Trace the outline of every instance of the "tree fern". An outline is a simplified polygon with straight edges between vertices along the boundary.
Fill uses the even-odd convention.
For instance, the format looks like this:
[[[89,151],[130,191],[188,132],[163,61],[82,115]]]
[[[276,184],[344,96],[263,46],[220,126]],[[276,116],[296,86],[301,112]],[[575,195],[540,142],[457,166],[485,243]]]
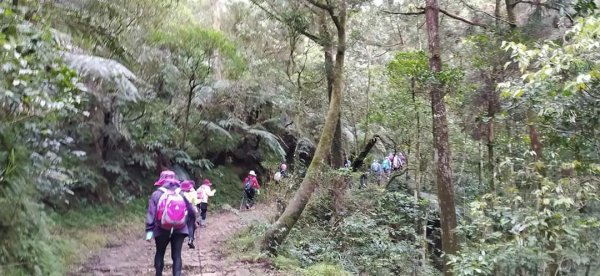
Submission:
[[[210,121],[201,120],[198,125],[202,125],[205,130],[217,134],[221,135],[228,139],[233,139],[230,133],[225,129],[217,124],[214,123]]]
[[[114,87],[117,92],[117,96],[121,99],[127,101],[136,101],[141,98],[139,91],[135,83],[141,83],[138,79],[136,75],[120,63],[113,60],[95,56],[83,54],[78,54],[66,52],[62,52],[62,57],[69,67],[76,71],[87,80],[87,84],[99,86],[106,89],[106,84],[110,87]],[[97,96],[106,96],[98,93]]]

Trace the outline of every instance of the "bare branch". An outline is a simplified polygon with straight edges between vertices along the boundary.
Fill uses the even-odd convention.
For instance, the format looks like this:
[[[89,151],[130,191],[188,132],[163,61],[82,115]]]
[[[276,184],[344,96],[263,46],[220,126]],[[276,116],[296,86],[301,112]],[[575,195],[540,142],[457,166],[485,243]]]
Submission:
[[[439,8],[439,12],[453,19],[461,21],[470,25],[477,26],[485,29],[487,26],[483,24],[471,21],[451,13],[445,10]],[[421,7],[416,8],[421,11],[415,12],[396,12],[384,10],[382,12],[389,14],[402,15],[420,15],[425,14],[425,8]]]
[[[259,4],[257,0],[250,0],[251,2],[262,10],[268,15],[272,17],[276,20],[284,24],[292,29],[297,32],[305,36],[316,43],[320,45],[322,45],[322,39],[319,37],[310,33],[304,29],[297,28],[288,24],[286,20],[280,16],[271,11]]]
[[[402,15],[420,15],[425,14],[425,12],[423,8],[418,8],[422,10],[421,11],[415,12],[396,12],[384,10],[382,10],[382,12],[387,14]]]
[[[461,3],[467,7],[475,12],[482,13],[496,20],[498,20],[504,22],[508,24],[510,24],[512,23],[504,19],[493,15],[482,10],[477,9],[471,5],[467,3],[463,0],[461,0]]]
[[[333,7],[330,5],[325,4],[321,3],[317,0],[306,0],[306,1],[315,6],[324,10],[329,11],[333,11]]]
[[[450,13],[442,9],[439,9],[440,12],[447,16],[456,20],[457,20],[461,21],[470,25],[477,26],[486,29],[487,27],[488,26],[475,22],[471,21],[466,19]]]
[[[540,3],[539,1],[535,1],[519,0],[520,1],[516,1],[510,5],[513,7],[521,3],[528,4],[536,6],[547,7],[545,8],[556,10],[557,10],[558,12],[559,8],[550,4],[546,3]]]

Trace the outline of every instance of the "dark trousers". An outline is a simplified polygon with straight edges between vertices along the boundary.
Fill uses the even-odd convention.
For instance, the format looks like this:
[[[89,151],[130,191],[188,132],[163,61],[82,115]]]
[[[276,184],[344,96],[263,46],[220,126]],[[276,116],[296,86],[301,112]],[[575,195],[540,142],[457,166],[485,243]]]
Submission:
[[[208,206],[208,203],[200,203],[201,217],[202,220],[205,220],[206,219],[206,215]]]
[[[183,243],[186,236],[185,234],[180,234],[174,233],[170,236],[168,232],[165,232],[155,238],[156,248],[156,252],[155,257],[154,264],[156,271],[156,276],[162,276],[164,265],[164,256],[166,252],[167,245],[170,243],[171,245],[171,252],[173,264],[172,268],[173,272],[173,276],[181,276],[182,262],[181,254],[182,248]]]
[[[252,206],[254,203],[255,192],[256,192],[254,188],[249,188],[251,189],[245,189],[245,192],[248,200],[247,203],[248,205]]]
[[[192,242],[193,242],[195,238],[196,224],[194,218],[190,216],[188,216],[187,221],[187,225],[189,233],[189,241]]]

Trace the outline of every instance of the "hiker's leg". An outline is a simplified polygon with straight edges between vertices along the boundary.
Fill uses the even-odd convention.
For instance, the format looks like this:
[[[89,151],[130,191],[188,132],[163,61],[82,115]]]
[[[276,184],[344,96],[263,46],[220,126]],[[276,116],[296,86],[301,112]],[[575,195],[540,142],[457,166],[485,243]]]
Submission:
[[[189,234],[189,244],[193,243],[194,239],[195,227],[195,221],[193,217],[192,216],[188,216],[187,221],[187,226],[190,233]]]
[[[173,264],[173,276],[181,276],[182,262],[181,254],[182,248],[183,243],[186,236],[187,235],[181,234],[173,234],[170,239],[171,243],[171,252]]]
[[[206,218],[206,216],[208,205],[207,203],[201,203],[200,205],[201,215],[201,219],[204,221]]]
[[[162,276],[162,274],[164,266],[164,257],[166,250],[166,248],[169,242],[169,237],[168,233],[163,233],[155,238],[156,250],[154,262],[154,266],[156,270],[156,276]]]
[[[247,210],[250,206],[251,200],[251,190],[253,189],[246,189],[248,190],[244,190],[245,194],[246,201],[245,206]]]
[[[249,200],[250,206],[253,206],[254,204],[255,192],[256,192],[254,188],[253,188],[248,191],[250,191],[249,194]]]

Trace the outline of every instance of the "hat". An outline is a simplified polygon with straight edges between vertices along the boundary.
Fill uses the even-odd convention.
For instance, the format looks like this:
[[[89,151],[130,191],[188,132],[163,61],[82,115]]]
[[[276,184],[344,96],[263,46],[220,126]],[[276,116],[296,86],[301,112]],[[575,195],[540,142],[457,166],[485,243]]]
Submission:
[[[212,184],[209,179],[204,179],[202,183],[204,185],[211,186]]]
[[[254,170],[251,170],[249,173],[249,175],[256,176],[256,174]]]
[[[168,170],[166,170],[161,172],[159,178],[154,184],[154,186],[161,186],[165,184],[164,180],[167,179],[175,179],[175,172]]]
[[[185,192],[189,192],[194,186],[194,181],[190,180],[186,180],[181,183],[181,189]]]
[[[180,185],[180,181],[176,179],[172,178],[162,178],[164,179],[160,179],[153,185],[158,186],[162,186],[168,184],[173,184],[178,186]]]
[[[287,169],[287,165],[284,163],[282,164],[281,165],[281,169],[285,171]]]

